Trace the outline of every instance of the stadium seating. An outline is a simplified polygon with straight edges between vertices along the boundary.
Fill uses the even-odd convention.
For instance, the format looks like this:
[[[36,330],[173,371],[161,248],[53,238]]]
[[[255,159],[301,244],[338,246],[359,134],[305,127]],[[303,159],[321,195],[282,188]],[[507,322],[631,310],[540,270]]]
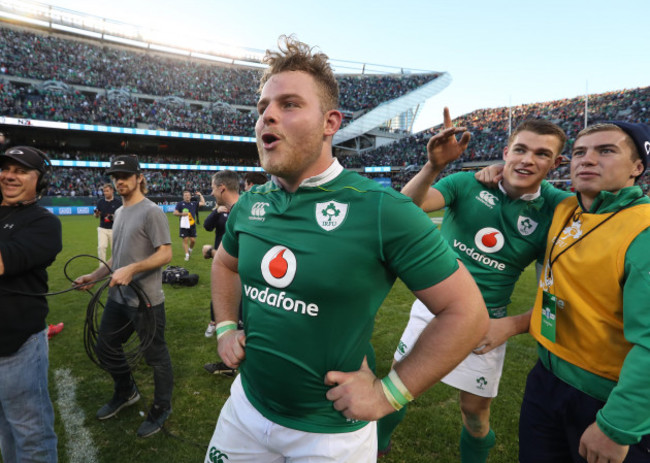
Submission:
[[[254,110],[259,71],[241,67],[228,67],[113,47],[103,47],[94,43],[6,27],[0,24],[0,116],[116,126],[253,136],[256,114]],[[585,97],[517,106],[512,108],[480,109],[455,119],[455,124],[467,126],[472,134],[470,146],[459,161],[448,167],[446,173],[470,166],[498,160],[507,141],[509,109],[513,126],[528,118],[542,117],[554,121],[564,128],[569,138],[564,154],[567,158],[576,134],[584,125]],[[341,91],[340,106],[349,115],[362,113],[388,100],[399,97],[436,77],[435,73],[396,75],[337,75]],[[426,162],[425,149],[430,132],[424,131],[358,155],[340,155],[339,159],[347,168],[360,169],[365,166],[392,166],[394,172],[380,175],[391,177],[393,187],[399,189]],[[589,123],[611,119],[650,122],[650,87],[589,95]],[[98,169],[56,169],[49,195],[98,195],[106,179]],[[195,185],[205,192],[209,191],[209,173],[148,171],[149,187],[154,194],[176,192],[185,185]],[[232,158],[220,160],[173,156],[149,161],[235,165],[250,165],[252,161]],[[62,150],[51,154],[54,159],[83,159],[108,160],[113,153],[81,152],[72,153]],[[552,180],[567,180],[569,167],[563,166],[551,173]],[[650,177],[647,173],[641,183],[647,192]]]

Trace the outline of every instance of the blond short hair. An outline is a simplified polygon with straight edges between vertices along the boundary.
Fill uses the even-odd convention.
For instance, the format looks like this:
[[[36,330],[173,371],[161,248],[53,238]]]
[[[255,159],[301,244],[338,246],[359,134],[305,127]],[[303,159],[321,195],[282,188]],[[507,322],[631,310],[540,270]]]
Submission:
[[[307,73],[313,77],[319,89],[322,112],[338,109],[339,86],[328,60],[328,56],[320,52],[314,52],[314,48],[298,40],[293,36],[281,35],[278,41],[279,51],[267,50],[262,62],[270,66],[264,70],[260,81],[259,92],[261,92],[265,84],[273,75],[289,71],[299,71]]]

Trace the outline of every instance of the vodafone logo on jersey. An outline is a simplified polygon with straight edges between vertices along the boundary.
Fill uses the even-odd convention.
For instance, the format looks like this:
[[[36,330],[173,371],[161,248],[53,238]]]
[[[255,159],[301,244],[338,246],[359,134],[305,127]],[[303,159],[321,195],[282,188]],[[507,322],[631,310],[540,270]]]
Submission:
[[[286,288],[293,280],[295,276],[297,267],[294,253],[285,246],[277,245],[270,249],[264,256],[261,263],[261,270],[263,277],[268,284],[277,288]]]
[[[474,241],[477,248],[486,253],[493,253],[497,252],[503,248],[505,241],[503,233],[494,228],[487,227],[480,230],[476,233]]]
[[[274,291],[269,286],[262,288],[243,284],[244,295],[257,304],[270,310],[278,310],[290,313],[315,317],[319,316],[319,308],[317,303],[296,299],[284,291]],[[295,276],[297,267],[296,258],[293,252],[285,246],[277,245],[266,252],[262,260],[261,269],[263,277],[267,284],[275,288],[285,288],[290,285]]]

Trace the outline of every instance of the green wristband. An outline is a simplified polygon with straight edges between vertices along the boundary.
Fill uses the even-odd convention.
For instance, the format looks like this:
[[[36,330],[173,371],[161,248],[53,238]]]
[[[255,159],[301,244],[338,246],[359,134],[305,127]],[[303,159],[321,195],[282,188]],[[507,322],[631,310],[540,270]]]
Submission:
[[[217,340],[227,332],[232,330],[236,330],[237,328],[237,323],[233,321],[225,321],[218,324],[217,325],[216,333],[217,335]]]
[[[382,384],[382,388],[387,399],[396,410],[400,410],[406,404],[413,400],[413,396],[408,390],[402,382],[395,370],[391,370],[388,376],[387,376],[381,380]]]

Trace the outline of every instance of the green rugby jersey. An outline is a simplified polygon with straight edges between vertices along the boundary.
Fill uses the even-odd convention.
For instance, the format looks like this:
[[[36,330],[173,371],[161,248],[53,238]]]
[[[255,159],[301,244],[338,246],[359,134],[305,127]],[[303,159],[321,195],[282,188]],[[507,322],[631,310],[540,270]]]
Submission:
[[[501,189],[489,189],[476,180],[473,173],[462,172],[447,176],[432,186],[443,194],[447,208],[445,212],[441,229],[443,235],[473,276],[482,294],[488,308],[504,307],[508,304],[516,282],[523,270],[534,260],[543,261],[547,234],[557,204],[571,194],[554,188],[547,181],[542,182],[539,194],[525,195],[526,199],[512,199]],[[500,318],[506,316],[505,311],[490,311],[491,318]]]
[[[292,194],[272,182],[257,187],[242,196],[231,211],[222,244],[228,253],[237,257],[242,284],[243,318],[246,335],[246,358],[240,368],[244,390],[251,403],[267,418],[286,427],[311,432],[327,433],[348,432],[364,427],[367,423],[347,420],[326,397],[325,374],[330,370],[357,371],[369,349],[375,315],[398,276],[412,290],[425,289],[445,279],[459,267],[456,258],[428,217],[406,197],[371,180],[343,169],[336,160],[327,171],[306,181]]]

